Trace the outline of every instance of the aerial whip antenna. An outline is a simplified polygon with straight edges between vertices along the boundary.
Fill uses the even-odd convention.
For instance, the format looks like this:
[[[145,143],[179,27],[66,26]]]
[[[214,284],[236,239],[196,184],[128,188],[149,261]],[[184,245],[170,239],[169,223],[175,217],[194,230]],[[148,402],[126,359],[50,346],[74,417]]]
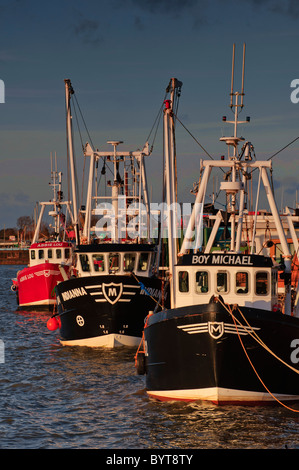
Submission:
[[[242,73],[242,80],[241,97],[241,109],[243,106],[244,89],[244,79],[245,63],[245,42],[243,45],[243,56]]]
[[[235,54],[235,44],[233,44],[232,64],[232,68],[231,85],[231,91],[230,95],[231,97],[230,106],[232,109],[233,103],[233,95],[234,77],[234,72]]]

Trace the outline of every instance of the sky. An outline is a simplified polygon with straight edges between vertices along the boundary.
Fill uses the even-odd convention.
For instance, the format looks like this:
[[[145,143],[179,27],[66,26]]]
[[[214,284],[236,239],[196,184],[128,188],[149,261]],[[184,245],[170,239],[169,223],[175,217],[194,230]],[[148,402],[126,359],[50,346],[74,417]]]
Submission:
[[[16,227],[18,217],[32,215],[36,202],[49,200],[52,196],[50,186],[50,155],[56,153],[58,166],[64,174],[63,181],[67,186],[65,102],[64,78],[70,79],[94,145],[100,150],[107,150],[107,140],[123,140],[123,150],[133,150],[143,147],[161,106],[169,80],[174,77],[183,83],[177,116],[185,127],[177,125],[177,148],[179,201],[190,202],[192,185],[199,177],[200,159],[207,157],[191,135],[216,159],[226,152],[225,145],[218,140],[228,132],[221,117],[230,113],[229,100],[233,43],[236,47],[235,88],[240,92],[242,48],[246,42],[244,117],[250,115],[251,121],[239,130],[253,144],[258,159],[269,158],[299,136],[299,103],[291,102],[291,82],[299,77],[299,2],[292,0],[84,0],[39,1],[35,0],[0,0],[0,77],[5,86],[5,101],[0,103],[0,228]],[[278,205],[287,204],[294,208],[296,192],[299,187],[299,139],[273,158],[275,191]],[[146,160],[148,183],[152,201],[160,202],[162,191],[162,138],[159,133],[152,153]],[[76,153],[79,182],[83,173],[83,157],[79,147]]]

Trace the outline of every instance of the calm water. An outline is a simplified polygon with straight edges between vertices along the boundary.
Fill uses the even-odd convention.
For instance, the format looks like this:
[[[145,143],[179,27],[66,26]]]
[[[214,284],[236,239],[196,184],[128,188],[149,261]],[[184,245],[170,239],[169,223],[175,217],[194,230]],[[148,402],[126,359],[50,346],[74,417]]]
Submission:
[[[293,413],[280,406],[272,408],[219,407],[203,404],[169,404],[150,401],[146,395],[144,377],[135,375],[134,360],[134,351],[124,349],[113,351],[94,349],[61,347],[57,334],[47,330],[46,323],[48,316],[44,314],[16,313],[15,294],[10,291],[11,279],[19,268],[15,266],[0,266],[0,312],[0,337],[5,343],[5,362],[0,364],[0,392],[1,400],[0,423],[0,449],[284,449],[286,445],[292,449],[299,449],[299,413]]]

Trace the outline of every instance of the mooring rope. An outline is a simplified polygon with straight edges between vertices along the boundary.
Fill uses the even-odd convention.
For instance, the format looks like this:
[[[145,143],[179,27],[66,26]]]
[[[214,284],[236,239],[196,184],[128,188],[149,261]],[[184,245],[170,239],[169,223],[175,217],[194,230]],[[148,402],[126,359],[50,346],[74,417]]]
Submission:
[[[273,398],[275,400],[281,405],[287,409],[294,412],[299,413],[299,410],[294,409],[288,406],[282,402],[276,397],[271,392],[261,378],[254,366],[249,356],[243,343],[238,329],[237,322],[242,325],[240,321],[236,319],[234,315],[230,306],[225,304],[221,300],[218,296],[218,300],[223,307],[228,311],[234,322],[239,340],[246,356],[251,366],[257,377],[265,389]],[[258,336],[245,318],[238,305],[236,305],[239,311],[249,327],[253,333],[248,332],[256,341],[270,353],[284,364],[297,373],[299,373],[299,371],[283,361],[270,350],[263,342]]]
[[[162,305],[149,293],[144,284],[140,281],[138,279],[134,272],[131,272],[131,274],[135,279],[138,283],[140,287],[146,294],[147,295],[159,306],[163,309]]]

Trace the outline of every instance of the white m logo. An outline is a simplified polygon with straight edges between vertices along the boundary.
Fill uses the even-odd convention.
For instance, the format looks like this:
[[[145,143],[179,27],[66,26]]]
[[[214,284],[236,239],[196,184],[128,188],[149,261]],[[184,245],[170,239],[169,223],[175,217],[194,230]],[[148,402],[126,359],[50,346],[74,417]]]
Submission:
[[[112,283],[108,284],[102,283],[102,291],[106,299],[109,303],[114,304],[119,300],[121,296],[123,291],[123,287],[122,283],[118,284]]]
[[[223,335],[224,331],[224,323],[222,322],[208,322],[208,329],[209,333],[212,338],[217,339],[221,337]]]

